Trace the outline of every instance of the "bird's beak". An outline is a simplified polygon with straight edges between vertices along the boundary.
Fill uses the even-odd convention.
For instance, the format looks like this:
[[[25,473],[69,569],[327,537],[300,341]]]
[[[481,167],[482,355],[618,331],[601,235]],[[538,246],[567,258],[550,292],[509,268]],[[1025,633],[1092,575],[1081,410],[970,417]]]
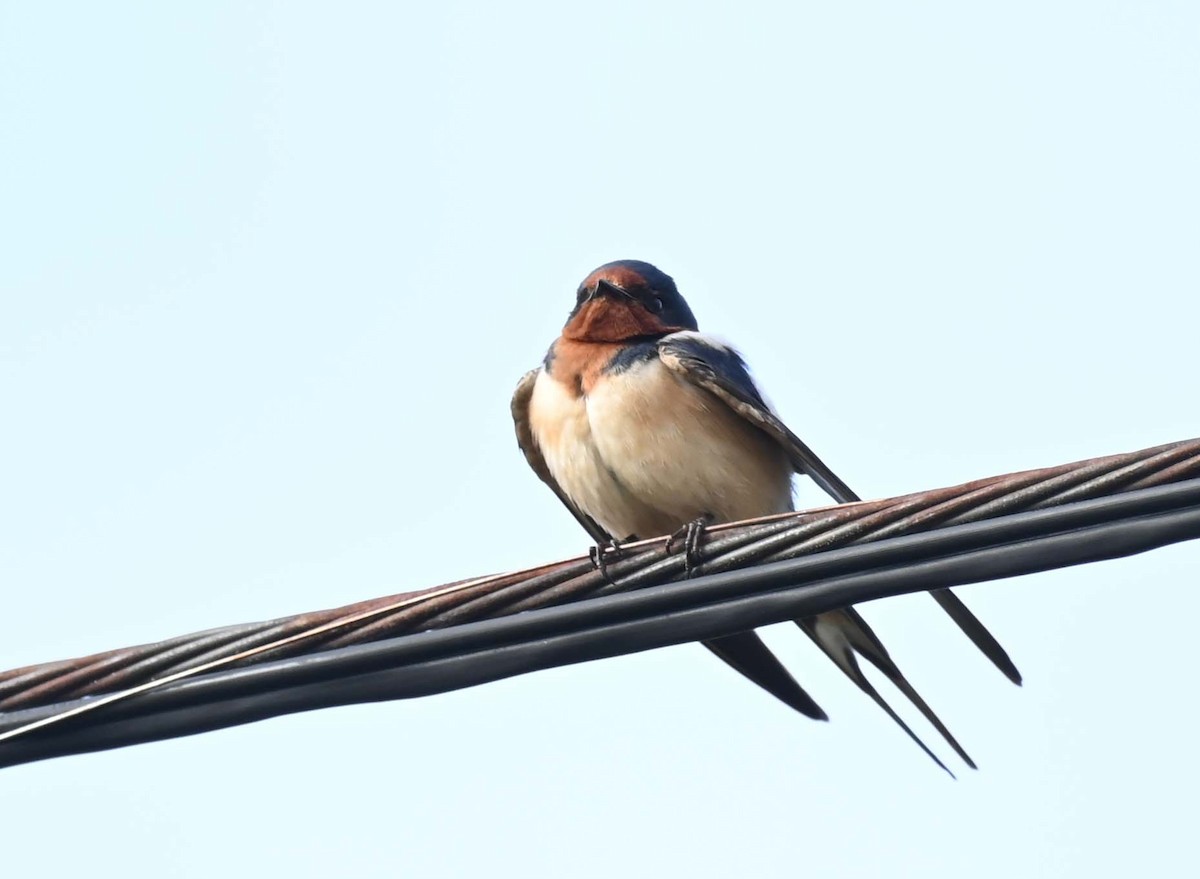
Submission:
[[[605,295],[622,297],[628,299],[636,298],[622,288],[604,279],[597,280],[595,296],[600,296]]]

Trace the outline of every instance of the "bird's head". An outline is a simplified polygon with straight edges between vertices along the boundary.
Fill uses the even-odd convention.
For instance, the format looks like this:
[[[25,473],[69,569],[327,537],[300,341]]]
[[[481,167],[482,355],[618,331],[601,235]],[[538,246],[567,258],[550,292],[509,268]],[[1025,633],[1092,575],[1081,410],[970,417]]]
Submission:
[[[591,342],[619,342],[634,338],[660,336],[683,330],[697,330],[696,320],[672,279],[649,263],[633,260],[620,260],[606,264],[592,271],[578,288],[576,304],[563,330],[563,336],[574,341]]]

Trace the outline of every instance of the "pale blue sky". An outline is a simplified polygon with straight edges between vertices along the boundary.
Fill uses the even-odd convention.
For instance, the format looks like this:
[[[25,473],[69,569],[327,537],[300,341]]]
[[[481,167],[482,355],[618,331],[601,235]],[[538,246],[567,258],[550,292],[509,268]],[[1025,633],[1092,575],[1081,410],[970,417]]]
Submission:
[[[1181,2],[605,4],[0,3],[0,583],[0,666],[9,667],[320,607],[576,554],[587,538],[525,466],[512,437],[507,401],[518,376],[541,358],[588,270],[612,258],[645,258],[675,276],[703,326],[741,347],[779,411],[860,494],[881,496],[1193,437],[1200,285],[1200,6]],[[783,709],[693,645],[529,676],[430,699],[305,714],[209,735],[0,771],[0,837],[12,876],[237,876],[1090,876],[1174,873],[1193,858],[1194,789],[1200,778],[1192,700],[1200,545],[961,591],[1026,673],[1026,687],[1011,688],[921,596],[868,607],[865,612],[982,769],[951,783],[789,626],[767,635],[834,720],[817,725]]]

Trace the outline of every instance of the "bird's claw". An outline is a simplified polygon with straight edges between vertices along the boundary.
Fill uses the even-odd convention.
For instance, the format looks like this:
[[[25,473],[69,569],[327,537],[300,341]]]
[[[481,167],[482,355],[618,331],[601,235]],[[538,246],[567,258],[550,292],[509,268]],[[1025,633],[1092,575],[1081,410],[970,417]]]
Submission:
[[[682,539],[684,548],[684,554],[685,576],[690,578],[698,567],[698,557],[701,541],[708,526],[713,522],[712,514],[706,514],[689,522],[681,529],[668,537],[666,545],[666,553],[671,553],[676,542]]]
[[[606,556],[610,554],[618,561],[623,555],[623,542],[612,538],[607,544],[594,544],[589,551],[589,558],[594,568],[601,573],[605,581],[612,586],[612,581],[609,575]]]

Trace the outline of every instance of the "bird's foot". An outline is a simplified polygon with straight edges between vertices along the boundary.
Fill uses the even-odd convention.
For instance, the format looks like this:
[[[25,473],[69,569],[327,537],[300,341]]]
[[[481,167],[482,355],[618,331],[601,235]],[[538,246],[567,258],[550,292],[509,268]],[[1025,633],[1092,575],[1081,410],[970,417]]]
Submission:
[[[612,581],[608,571],[608,557],[618,560],[623,557],[623,541],[612,539],[606,544],[594,544],[589,551],[589,558],[594,568],[600,572],[606,582],[612,585]]]
[[[688,523],[678,531],[668,537],[666,545],[666,552],[670,554],[677,541],[682,540],[684,548],[685,576],[690,578],[698,568],[698,557],[700,545],[707,528],[712,522],[714,517],[710,514],[705,514]]]

